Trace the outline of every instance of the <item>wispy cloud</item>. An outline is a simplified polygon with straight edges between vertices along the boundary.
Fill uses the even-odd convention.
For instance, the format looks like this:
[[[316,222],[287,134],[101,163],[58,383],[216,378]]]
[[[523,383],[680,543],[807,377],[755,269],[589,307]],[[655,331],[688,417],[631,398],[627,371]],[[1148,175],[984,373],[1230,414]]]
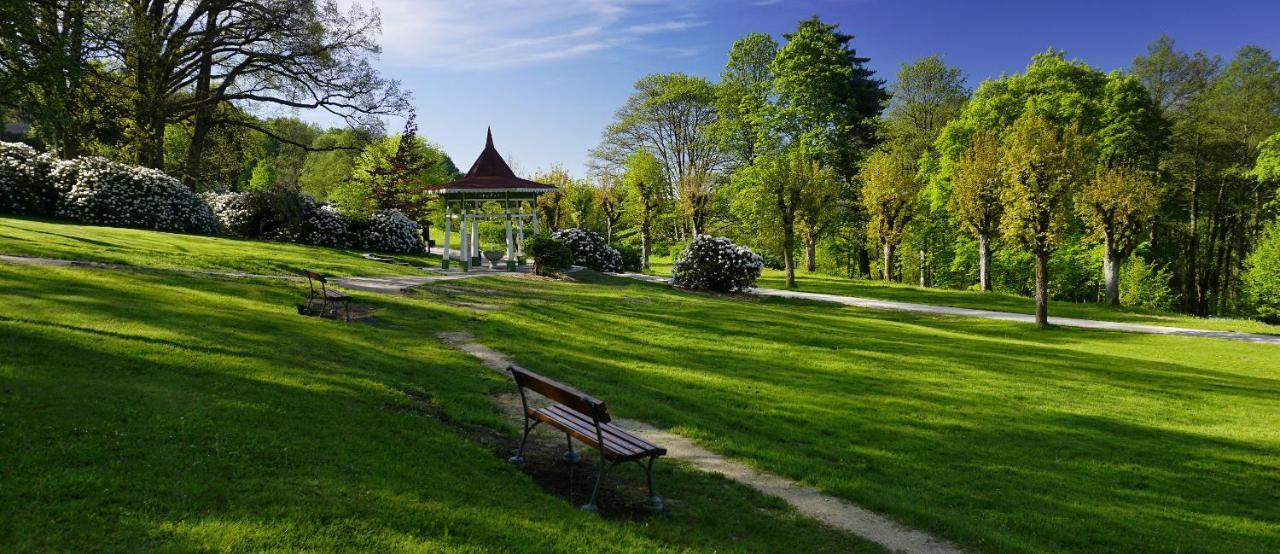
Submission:
[[[676,0],[496,0],[484,2],[448,0],[372,0],[382,14],[384,59],[397,64],[458,71],[481,71],[525,66],[577,57],[627,45],[639,45],[651,35],[680,32],[706,24],[688,11],[689,3]],[[371,0],[340,0],[348,4],[370,5]]]

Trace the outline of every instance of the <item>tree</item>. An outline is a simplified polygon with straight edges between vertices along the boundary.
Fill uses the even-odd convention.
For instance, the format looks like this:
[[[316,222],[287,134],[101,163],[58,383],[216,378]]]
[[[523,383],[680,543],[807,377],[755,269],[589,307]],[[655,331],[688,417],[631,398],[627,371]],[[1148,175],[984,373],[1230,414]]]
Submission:
[[[461,173],[448,156],[438,147],[417,136],[415,121],[411,118],[406,121],[404,133],[381,139],[366,146],[356,158],[350,179],[336,188],[330,195],[344,210],[356,214],[368,214],[375,210],[392,208],[402,210],[410,217],[423,224],[430,216],[430,198],[426,191],[428,185],[446,182],[461,177]]]
[[[948,207],[961,226],[977,238],[979,251],[979,281],[981,290],[987,292],[992,290],[991,274],[992,240],[998,228],[1002,212],[1001,195],[1003,180],[1000,168],[1001,152],[998,140],[990,133],[981,133],[972,138],[969,148],[957,162],[952,180],[952,188]]]
[[[592,229],[595,213],[599,200],[598,190],[585,180],[579,179],[570,179],[560,187],[561,203],[566,211],[565,215],[569,224],[576,228]]]
[[[853,182],[863,157],[876,142],[876,121],[888,97],[882,81],[874,78],[874,72],[867,67],[868,58],[858,56],[851,46],[852,36],[837,31],[838,25],[824,23],[815,16],[798,24],[795,32],[784,35],[788,42],[778,52],[769,68],[774,76],[772,92],[776,100],[766,110],[765,142],[801,145],[824,166],[829,168],[848,184]],[[859,264],[865,271],[867,266],[865,250],[859,250]],[[847,205],[856,209],[860,204],[855,202]]]
[[[622,186],[618,177],[610,171],[606,170],[600,174],[598,181],[598,192],[596,196],[597,206],[603,216],[606,227],[606,238],[608,243],[612,244],[615,230],[622,220],[626,204],[626,188]]]
[[[626,197],[636,204],[638,209],[632,211],[638,215],[641,246],[642,268],[648,270],[652,244],[652,225],[659,209],[668,198],[670,189],[661,162],[647,151],[641,150],[632,154],[624,163],[625,171],[622,176],[622,186],[627,191]]]
[[[190,118],[193,130],[183,178],[191,184],[199,169],[209,130],[220,125],[248,127],[273,136],[273,131],[252,118],[219,118],[216,107],[227,102],[326,111],[355,127],[379,126],[378,116],[403,112],[408,100],[396,82],[381,78],[368,59],[380,51],[375,39],[380,27],[379,14],[355,8],[342,12],[334,0],[199,0],[175,3],[165,0],[117,0],[122,4],[115,18],[105,19],[100,34],[113,61],[125,70],[119,77],[103,75],[104,82],[129,92],[133,100],[134,148],[138,164],[159,168],[164,166],[163,136],[166,124]]]
[[[872,153],[864,163],[860,176],[862,183],[862,202],[871,218],[868,227],[868,233],[879,239],[882,247],[882,276],[885,281],[895,280],[893,269],[895,250],[915,212],[920,190],[914,160],[903,150],[879,150]]]
[[[593,151],[593,157],[605,166],[616,167],[622,165],[631,153],[644,149],[662,162],[668,184],[678,188],[673,193],[679,194],[695,233],[703,230],[698,219],[708,214],[703,207],[710,205],[709,194],[713,192],[715,180],[712,174],[721,168],[724,162],[712,132],[718,116],[715,109],[716,89],[707,79],[678,73],[647,75],[636,82],[635,91],[615,114],[614,122],[605,130],[600,146]],[[683,193],[691,193],[696,196],[686,198]]]
[[[1119,290],[1120,268],[1141,239],[1141,233],[1154,216],[1159,206],[1160,198],[1159,189],[1148,174],[1125,168],[1100,169],[1096,174],[1080,191],[1076,199],[1077,211],[1088,227],[1103,240],[1103,258],[1105,289],[1105,302],[1110,305],[1119,305],[1120,294]]]
[[[1069,205],[1077,187],[1085,157],[1076,124],[1058,128],[1037,109],[1030,109],[1016,120],[1006,135],[1004,154],[1001,161],[1001,172],[1006,182],[1001,196],[1005,209],[1000,226],[1007,241],[1019,243],[1035,256],[1035,275],[1036,323],[1042,328],[1048,327],[1048,258],[1066,233],[1069,222]]]
[[[775,211],[781,234],[780,248],[785,270],[787,287],[795,287],[795,236],[797,216],[804,207],[818,202],[818,197],[829,197],[834,184],[837,179],[831,171],[823,167],[801,145],[786,150],[774,151],[759,155],[752,165],[743,169],[741,177],[761,201],[772,205],[771,209]]]
[[[564,193],[573,183],[574,179],[563,166],[557,163],[548,170],[534,175],[531,180],[556,186],[558,191],[538,195],[536,202],[536,208],[543,223],[548,231],[554,231],[562,227],[568,208]]]
[[[749,165],[756,156],[759,144],[766,133],[763,118],[769,103],[774,76],[770,67],[778,52],[778,44],[770,35],[762,33],[751,33],[734,42],[730,50],[728,60],[716,89],[717,122],[714,131],[719,148],[738,166]]]
[[[1280,132],[1269,137],[1259,145],[1259,154],[1251,172],[1252,176],[1262,182],[1280,182]]]

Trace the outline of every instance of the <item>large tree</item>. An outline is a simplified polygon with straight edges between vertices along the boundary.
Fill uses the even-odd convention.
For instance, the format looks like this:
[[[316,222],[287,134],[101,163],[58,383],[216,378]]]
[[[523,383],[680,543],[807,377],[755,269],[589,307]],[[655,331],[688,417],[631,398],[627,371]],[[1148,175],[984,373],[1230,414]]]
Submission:
[[[1101,169],[1086,183],[1076,198],[1077,210],[1089,228],[1102,239],[1105,292],[1105,302],[1110,305],[1119,305],[1120,267],[1136,246],[1142,237],[1141,233],[1154,216],[1160,201],[1160,191],[1149,174],[1126,168]]]
[[[714,131],[719,148],[735,166],[747,166],[754,160],[766,131],[763,118],[770,102],[774,76],[770,67],[780,47],[770,35],[762,33],[751,33],[734,42],[730,50],[728,60],[716,89],[716,107],[718,116]]]
[[[992,290],[991,272],[992,252],[992,241],[998,229],[1003,207],[1001,197],[1004,182],[1000,170],[1001,151],[999,141],[991,133],[982,133],[973,137],[967,150],[956,162],[948,208],[961,226],[977,238],[979,251],[979,278],[980,290],[988,292]]]
[[[916,214],[921,186],[916,178],[916,167],[914,161],[905,150],[878,150],[868,157],[861,170],[862,202],[870,217],[868,229],[870,234],[879,239],[882,249],[882,278],[887,281],[895,280],[895,251],[902,238],[907,225]]]
[[[622,185],[627,191],[625,196],[635,203],[637,209],[629,210],[636,215],[641,241],[642,269],[648,269],[652,245],[653,224],[659,210],[669,197],[670,187],[667,182],[661,161],[644,149],[632,154],[624,163],[624,172],[622,176]]]
[[[1035,256],[1035,276],[1036,324],[1043,328],[1048,326],[1048,308],[1049,256],[1055,250],[1068,228],[1071,201],[1078,187],[1087,160],[1076,124],[1056,125],[1038,109],[1030,108],[1008,130],[1000,169],[1006,181],[1001,197],[1005,206],[1001,226],[1005,239],[1019,244]]]
[[[752,190],[747,193],[770,205],[780,228],[776,230],[781,234],[780,252],[784,265],[787,287],[795,287],[795,269],[796,229],[800,213],[807,209],[812,210],[814,205],[828,201],[832,195],[837,177],[830,170],[823,168],[817,160],[801,146],[795,146],[788,149],[772,151],[758,155],[751,166],[744,168],[738,177]]]
[[[888,96],[882,82],[867,65],[869,59],[858,55],[851,44],[853,36],[837,31],[838,25],[826,23],[815,17],[800,22],[794,32],[784,35],[788,42],[778,52],[770,67],[774,77],[772,93],[775,99],[767,111],[766,143],[792,144],[802,146],[824,166],[829,168],[847,183],[853,183],[862,160],[876,142],[876,121]],[[865,272],[866,251],[859,251],[860,265]],[[856,208],[859,203],[846,204]]]
[[[129,92],[133,100],[133,135],[137,162],[150,167],[164,167],[163,137],[166,124],[191,119],[192,135],[184,175],[189,184],[197,175],[209,131],[217,125],[245,126],[275,137],[274,131],[252,118],[218,118],[217,105],[228,102],[246,105],[323,110],[355,126],[378,126],[377,116],[403,112],[408,100],[396,82],[381,78],[369,60],[380,51],[375,39],[380,27],[379,14],[355,7],[343,12],[334,0],[197,0],[186,2],[159,0],[115,0],[121,4],[117,18],[107,22],[111,60],[125,71],[107,81]],[[295,144],[302,149],[311,148],[310,144]]]

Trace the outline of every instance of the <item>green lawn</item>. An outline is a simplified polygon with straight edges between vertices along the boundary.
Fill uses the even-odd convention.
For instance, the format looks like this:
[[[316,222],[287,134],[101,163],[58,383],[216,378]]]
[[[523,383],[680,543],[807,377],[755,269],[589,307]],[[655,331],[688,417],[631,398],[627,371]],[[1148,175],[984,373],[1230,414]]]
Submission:
[[[620,412],[676,430],[719,452],[796,479],[949,538],[976,551],[1085,551],[1274,552],[1280,550],[1280,347],[1220,340],[1064,329],[1042,331],[1017,323],[865,310],[820,303],[723,297],[685,292],[625,279],[582,275],[592,283],[479,278],[456,285],[476,290],[473,300],[507,306],[473,324],[484,342],[514,355],[519,362],[609,399]]]
[[[297,273],[300,268],[341,275],[425,275],[423,271],[410,267],[362,259],[360,252],[298,245],[207,236],[189,235],[142,230],[80,225],[44,220],[7,217],[0,217],[0,254],[71,259],[149,267],[217,271],[236,271],[260,274]],[[424,256],[396,256],[415,265],[438,268],[440,258]]]
[[[797,287],[793,290],[895,301],[922,303],[976,309],[1033,314],[1035,309],[1034,299],[1017,295],[913,286],[906,284],[848,278],[801,271],[797,273]],[[1114,307],[1093,303],[1051,302],[1049,306],[1050,317],[1064,317],[1170,326],[1219,331],[1231,331],[1261,334],[1280,335],[1280,326],[1267,324],[1256,320],[1222,318],[1201,318],[1173,312],[1167,312],[1131,307]],[[767,268],[757,283],[759,287],[785,289],[785,272]],[[665,257],[652,260],[650,274],[670,276],[672,261]]]
[[[541,490],[488,449],[463,437],[455,426],[477,424],[505,429],[486,394],[511,389],[508,382],[465,356],[441,346],[432,336],[437,330],[462,328],[471,315],[429,298],[356,296],[381,308],[374,322],[351,324],[296,316],[294,305],[304,295],[301,284],[149,272],[0,265],[0,545],[3,551],[271,550],[438,551],[651,551],[655,550],[874,551],[863,542],[799,517],[782,503],[668,460],[656,465],[659,490],[668,500],[670,514],[632,523],[600,520]],[[253,268],[254,256],[279,246],[244,244],[246,256],[216,269]],[[642,473],[631,472],[632,496],[643,490]],[[405,390],[430,399],[428,408],[407,400]],[[113,239],[144,236],[103,229]]]

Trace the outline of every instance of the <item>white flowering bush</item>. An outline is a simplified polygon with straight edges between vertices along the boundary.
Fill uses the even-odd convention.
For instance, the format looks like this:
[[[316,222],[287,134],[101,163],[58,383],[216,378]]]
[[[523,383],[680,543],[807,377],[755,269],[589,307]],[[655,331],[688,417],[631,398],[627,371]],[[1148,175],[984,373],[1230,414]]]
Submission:
[[[224,234],[247,238],[256,238],[257,233],[255,212],[252,199],[249,193],[241,192],[207,192],[200,195],[202,199],[209,205],[214,215],[219,231]]]
[[[565,243],[572,253],[575,264],[599,271],[608,272],[618,272],[622,270],[622,258],[620,252],[608,245],[607,241],[597,233],[588,230],[574,228],[557,230],[550,236]]]
[[[394,209],[377,210],[367,219],[354,222],[351,227],[352,242],[358,247],[366,250],[395,253],[422,253],[425,249],[418,232],[418,225],[402,212]]]
[[[145,228],[165,231],[210,234],[216,233],[217,226],[212,210],[201,198],[179,181],[157,170],[118,163],[99,157],[84,157],[72,160],[60,161],[54,165],[51,176],[60,197],[55,212],[56,216],[86,223],[115,226]]]
[[[0,142],[0,213],[27,215],[52,215],[56,204],[57,192],[48,176],[55,159],[25,144]]]
[[[674,265],[672,284],[679,287],[723,292],[744,291],[752,287],[760,276],[764,265],[762,257],[749,249],[735,244],[727,238],[699,235],[681,252]]]
[[[336,207],[330,204],[317,202],[312,199],[304,205],[303,216],[303,225],[300,240],[307,244],[339,248],[345,248],[349,246],[349,229],[348,218]]]

